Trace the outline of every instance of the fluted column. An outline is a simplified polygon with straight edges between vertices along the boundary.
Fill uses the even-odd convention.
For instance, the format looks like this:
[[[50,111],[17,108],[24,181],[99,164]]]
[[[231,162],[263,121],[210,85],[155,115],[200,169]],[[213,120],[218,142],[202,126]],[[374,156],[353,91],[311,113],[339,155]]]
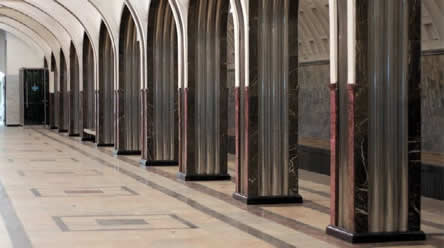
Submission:
[[[69,120],[68,122],[69,116],[69,97],[67,87],[67,69],[66,60],[63,52],[61,49],[60,54],[60,72],[59,77],[58,100],[57,98],[58,104],[58,110],[57,114],[58,122],[58,132],[63,133],[68,132]]]
[[[125,7],[122,17],[120,31],[119,54],[119,84],[114,96],[115,105],[115,124],[116,134],[115,155],[141,155],[140,147],[141,137],[140,138],[141,118],[140,120],[141,112],[140,108],[141,104],[140,91],[141,87],[140,66],[140,45],[137,39],[137,30],[133,19],[129,10]]]
[[[144,122],[146,134],[141,137],[146,138],[142,151],[142,159],[141,163],[147,166],[178,166],[178,98],[177,94],[178,84],[178,54],[176,26],[172,10],[169,4],[168,0],[156,0],[151,2],[148,24],[148,74],[147,89],[142,91],[143,101],[146,110],[142,112],[147,115]]]
[[[249,82],[241,82],[240,88],[236,90],[237,98],[237,138],[240,147],[237,151],[238,162],[237,169],[237,188],[234,197],[248,204],[283,203],[302,203],[302,198],[298,192],[298,83],[297,79],[298,57],[298,7],[299,1],[285,0],[263,0],[249,2],[249,42]]]
[[[110,37],[106,26],[102,23],[100,32],[99,53],[99,86],[97,91],[96,89],[97,115],[97,133],[96,142],[99,147],[114,147],[114,106],[113,108],[114,100],[114,53]]]
[[[350,242],[375,242],[426,239],[420,228],[421,130],[420,78],[421,32],[421,1],[385,0],[364,1],[360,0],[330,0],[331,37],[331,68],[332,72],[331,97],[331,224],[327,229],[327,233]]]
[[[230,180],[227,169],[227,134],[228,130],[227,101],[228,97],[227,78],[227,23],[229,12],[229,0],[192,0],[189,5],[188,26],[187,34],[188,40],[188,82],[179,90],[180,108],[180,163],[178,177],[184,180]]]

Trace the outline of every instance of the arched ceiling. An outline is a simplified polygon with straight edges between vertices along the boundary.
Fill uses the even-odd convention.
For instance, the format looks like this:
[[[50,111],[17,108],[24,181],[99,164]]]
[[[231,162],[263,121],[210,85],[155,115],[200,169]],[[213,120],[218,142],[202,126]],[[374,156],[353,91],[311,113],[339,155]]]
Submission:
[[[14,35],[25,42],[28,46],[33,47],[38,51],[41,51],[46,59],[49,59],[51,55],[51,50],[43,40],[41,40],[39,36],[35,34],[32,30],[26,30],[26,27],[22,27],[16,26],[16,27],[8,25],[9,24],[0,23],[0,29],[5,31]],[[24,29],[23,31],[20,29]]]
[[[117,51],[120,20],[123,7],[128,6],[138,27],[138,33],[144,57],[147,32],[148,11],[150,0],[15,0],[0,0],[0,12],[1,20],[13,19],[26,26],[37,34],[53,49],[62,48],[68,56],[70,43],[72,40],[80,56],[83,39],[83,32],[87,33],[91,40],[94,50],[98,51],[100,26],[102,21],[106,24],[112,38],[116,53]],[[328,0],[300,0],[300,23],[299,27],[300,35],[299,43],[301,61],[328,60],[328,36],[329,32],[328,17]],[[423,50],[444,49],[444,0],[423,0],[423,29],[422,33],[423,45]],[[181,16],[186,16],[187,7],[190,0],[170,0],[170,3],[175,4]],[[249,0],[239,0],[243,6],[247,6]],[[183,18],[183,25],[186,25],[186,18]]]

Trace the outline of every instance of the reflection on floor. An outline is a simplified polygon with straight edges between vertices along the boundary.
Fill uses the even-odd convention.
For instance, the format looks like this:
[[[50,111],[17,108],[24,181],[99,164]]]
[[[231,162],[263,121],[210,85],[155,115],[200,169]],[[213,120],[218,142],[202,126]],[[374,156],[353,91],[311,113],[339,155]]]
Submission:
[[[176,180],[177,167],[164,167],[142,168],[138,163],[140,158],[136,156],[113,157],[111,148],[97,148],[91,143],[83,143],[77,138],[70,138],[42,128],[0,128],[0,248],[13,247],[17,248],[40,247],[44,248],[61,247],[193,247],[304,247],[444,247],[444,202],[423,198],[423,229],[428,235],[428,240],[424,242],[377,244],[353,246],[325,235],[324,231],[329,221],[329,194],[328,177],[301,171],[301,192],[306,202],[302,205],[252,206],[248,207],[232,199],[231,195],[235,188],[232,181],[187,183]]]

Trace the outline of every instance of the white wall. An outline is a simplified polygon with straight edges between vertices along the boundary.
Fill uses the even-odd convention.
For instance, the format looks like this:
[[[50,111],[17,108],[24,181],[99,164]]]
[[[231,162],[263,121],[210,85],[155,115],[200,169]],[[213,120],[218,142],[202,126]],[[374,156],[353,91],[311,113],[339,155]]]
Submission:
[[[29,68],[43,68],[43,59],[44,55],[42,51],[35,49],[35,47],[29,45],[12,34],[10,33],[6,33],[6,79],[6,125],[15,125],[19,124],[20,118],[19,86],[19,70],[24,67]]]

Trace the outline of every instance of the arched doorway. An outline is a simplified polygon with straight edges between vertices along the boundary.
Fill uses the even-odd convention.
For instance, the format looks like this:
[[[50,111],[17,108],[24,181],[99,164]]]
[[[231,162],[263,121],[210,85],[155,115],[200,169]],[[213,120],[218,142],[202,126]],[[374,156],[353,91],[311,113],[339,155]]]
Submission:
[[[59,111],[59,103],[58,98],[59,100],[58,87],[58,80],[59,82],[57,63],[54,55],[52,52],[51,57],[51,69],[53,81],[53,86],[51,90],[50,101],[51,110],[50,113],[51,129],[57,129],[59,126],[59,117],[58,119]]]
[[[92,46],[89,37],[84,33],[83,50],[83,90],[80,95],[80,100],[83,106],[81,109],[83,111],[82,116],[83,117],[81,133],[82,140],[87,141],[85,140],[93,141],[95,140],[96,132],[96,112],[94,88],[94,65],[94,56]]]
[[[178,97],[177,93],[178,89],[178,54],[176,25],[172,10],[167,0],[157,0],[151,2],[150,7],[148,25],[148,42],[147,46],[148,50],[147,58],[148,56],[147,76],[148,74],[147,88],[143,93],[143,99],[146,106],[147,124],[147,144],[143,148],[143,164],[148,165],[178,165]]]
[[[114,65],[114,53],[110,35],[105,24],[102,22],[100,31],[99,66],[99,87],[97,99],[97,108],[100,114],[98,116],[99,128],[97,134],[97,146],[114,146]]]
[[[188,28],[187,32],[188,40],[188,83],[184,86],[181,98],[186,111],[181,111],[181,145],[181,159],[179,177],[185,180],[225,180],[230,178],[227,171],[227,138],[228,124],[227,103],[228,97],[227,70],[227,24],[231,2],[224,0],[194,0],[190,2],[188,14]]]
[[[118,89],[115,96],[115,101],[117,101],[117,139],[116,149],[115,153],[119,155],[137,155],[141,154],[140,149],[140,105],[141,73],[140,45],[137,36],[137,32],[135,23],[129,9],[125,6],[122,15],[120,27],[119,56],[119,80]]]
[[[70,106],[70,111],[69,116],[70,114],[69,131],[69,136],[78,136],[80,133],[79,126],[80,128],[79,122],[80,124],[79,111],[80,106],[79,97],[80,90],[79,87],[79,63],[76,50],[74,45],[75,44],[71,43],[70,50]]]
[[[67,74],[67,66],[65,56],[63,51],[61,48],[60,53],[60,72],[59,89],[58,93],[59,99],[58,98],[59,112],[57,113],[59,120],[58,132],[66,132],[68,131],[69,121],[69,109],[67,109],[69,106],[68,85]]]

